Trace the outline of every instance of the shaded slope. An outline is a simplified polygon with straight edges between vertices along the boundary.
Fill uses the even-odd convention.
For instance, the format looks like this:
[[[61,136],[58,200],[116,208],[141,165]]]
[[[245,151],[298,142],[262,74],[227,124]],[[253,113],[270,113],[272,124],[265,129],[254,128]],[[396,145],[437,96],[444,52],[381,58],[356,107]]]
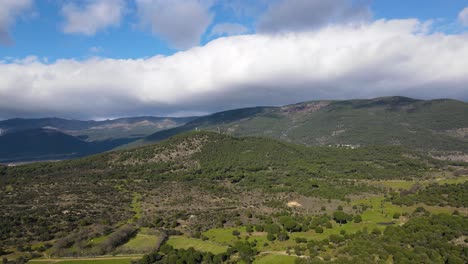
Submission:
[[[83,156],[109,150],[119,145],[127,143],[129,140],[121,140],[94,142],[86,142],[72,136],[60,132],[56,130],[38,128],[38,129],[23,130],[7,133],[0,137],[0,162],[32,161],[37,160],[63,159]]]

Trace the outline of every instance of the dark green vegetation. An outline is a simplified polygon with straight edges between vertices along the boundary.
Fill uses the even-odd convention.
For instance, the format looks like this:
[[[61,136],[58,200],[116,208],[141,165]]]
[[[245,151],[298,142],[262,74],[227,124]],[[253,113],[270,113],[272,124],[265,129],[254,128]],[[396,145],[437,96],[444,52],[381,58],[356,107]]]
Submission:
[[[340,263],[379,263],[390,259],[396,263],[403,263],[409,259],[435,259],[435,263],[456,263],[468,260],[466,253],[467,221],[465,203],[454,203],[467,195],[465,179],[467,164],[441,161],[400,146],[372,146],[357,148],[297,145],[266,138],[236,137],[210,132],[191,132],[175,136],[158,144],[128,150],[120,150],[79,159],[53,163],[40,163],[14,167],[0,167],[0,248],[4,257],[11,259],[51,256],[56,257],[87,257],[115,254],[148,253],[140,263],[230,263],[260,261],[270,255],[293,256],[299,261],[312,262],[328,260]],[[420,185],[407,191],[385,186],[394,181],[402,186]],[[415,200],[410,204],[396,205],[398,200],[415,196]],[[149,247],[140,243],[145,238],[153,243],[151,252],[139,250]],[[440,195],[426,195],[437,191],[437,186],[430,183],[442,183]],[[395,252],[396,245],[403,245],[406,249]],[[442,185],[453,181],[456,185]]]
[[[215,131],[219,130],[225,133],[236,136],[256,136],[269,137],[306,145],[347,145],[358,146],[381,145],[401,145],[409,148],[427,151],[432,151],[434,155],[463,159],[468,151],[468,103],[452,100],[434,100],[428,101],[418,100],[402,97],[386,97],[366,100],[330,101],[315,101],[280,107],[270,108],[243,109],[220,113],[198,119],[177,128],[157,133],[148,137],[147,141],[158,141],[188,130],[201,129]]]
[[[441,185],[433,184],[425,188],[414,193],[410,191],[403,191],[395,197],[391,197],[390,199],[394,204],[401,205],[411,205],[419,203],[424,203],[428,205],[451,206],[459,208],[464,207],[464,208],[468,207],[468,182],[457,184],[447,184]]]
[[[0,121],[0,162],[11,162],[65,159],[74,158],[107,151],[158,131],[178,126],[195,119],[191,117],[185,118],[136,117],[101,121],[83,121],[54,118],[32,119],[13,119]]]
[[[326,247],[330,247],[330,244],[336,246],[340,256],[329,263],[447,263],[466,263],[468,260],[468,255],[466,251],[466,242],[462,241],[458,242],[456,240],[466,234],[468,226],[468,220],[466,217],[443,215],[433,215],[431,216],[416,216],[403,226],[390,226],[384,229],[383,234],[379,231],[369,232],[365,230],[352,235],[337,236],[334,241],[308,244],[309,249],[313,254],[317,254],[321,251],[326,251]],[[319,260],[307,260],[298,261],[298,263],[319,263]]]

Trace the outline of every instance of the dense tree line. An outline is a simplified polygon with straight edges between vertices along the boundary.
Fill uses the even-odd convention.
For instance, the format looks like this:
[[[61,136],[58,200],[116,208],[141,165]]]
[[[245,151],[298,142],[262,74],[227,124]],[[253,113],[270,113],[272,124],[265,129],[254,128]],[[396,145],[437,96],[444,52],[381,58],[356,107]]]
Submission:
[[[414,193],[401,193],[398,195],[395,194],[389,198],[394,204],[401,205],[405,205],[410,206],[418,203],[422,203],[433,206],[443,206],[464,207],[468,207],[468,182],[457,184],[443,184],[445,185],[432,184],[425,188],[418,191]]]
[[[460,243],[454,242],[458,239],[468,235],[468,218],[462,216],[439,214],[441,215],[420,216],[413,218],[403,226],[388,226],[382,234],[377,230],[370,232],[364,230],[352,235],[346,235],[342,237],[330,238],[324,242],[309,242],[308,247],[311,252],[311,256],[316,256],[320,250],[327,250],[323,247],[329,245],[329,243],[339,244],[345,241],[347,242],[338,247],[338,254],[330,263],[385,263],[389,261],[393,263],[447,263],[460,264],[468,262],[468,253],[463,245],[466,241]],[[298,259],[296,263],[322,263],[322,260],[314,258],[312,259]]]

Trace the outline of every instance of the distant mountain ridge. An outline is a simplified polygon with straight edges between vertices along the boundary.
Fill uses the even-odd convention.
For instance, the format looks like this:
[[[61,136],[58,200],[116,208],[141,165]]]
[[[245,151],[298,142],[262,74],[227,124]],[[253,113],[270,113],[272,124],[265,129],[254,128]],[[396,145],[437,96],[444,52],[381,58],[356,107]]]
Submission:
[[[0,121],[0,162],[4,163],[9,162],[64,159],[80,157],[110,150],[119,146],[133,141],[158,131],[182,125],[194,119],[196,117],[183,117],[179,118],[142,116],[144,117],[119,118],[121,119],[98,121],[86,121],[55,118],[27,119],[12,119]]]
[[[54,118],[34,119],[15,119],[0,121],[0,150],[0,162],[13,159],[20,160],[23,155],[26,160],[39,159],[44,156],[79,157],[110,150],[117,147],[122,148],[161,141],[181,133],[200,130],[211,131],[239,137],[249,136],[264,137],[310,146],[335,146],[340,145],[354,148],[375,145],[400,145],[411,149],[429,152],[437,158],[468,161],[468,103],[449,99],[421,100],[396,96],[371,99],[312,101],[277,107],[258,107],[229,110],[202,117],[172,118],[148,117],[123,118],[114,120],[96,121],[83,121]],[[34,141],[49,142],[47,146]],[[59,148],[53,144],[70,147]],[[23,142],[31,142],[28,148]]]
[[[313,101],[278,107],[260,107],[234,110],[222,112],[196,119],[182,126],[156,133],[145,138],[144,142],[148,143],[162,140],[179,133],[194,130],[216,131],[235,136],[255,136],[268,137],[305,145],[346,145],[357,146],[380,145],[401,145],[411,148],[425,151],[458,153],[465,156],[468,152],[468,103],[449,99],[421,100],[404,97],[396,96],[371,99],[347,100]],[[230,118],[221,118],[225,116]]]
[[[35,129],[23,130],[5,134],[0,137],[0,162],[6,163],[10,162],[29,161],[52,160],[57,160],[75,158],[106,151],[129,142],[133,139],[122,139],[93,142],[87,142],[56,130],[40,128]]]
[[[78,120],[58,118],[55,117],[51,118],[40,118],[36,119],[16,118],[0,121],[0,127],[30,128],[34,128],[48,126],[52,126],[56,127],[60,129],[69,130],[81,130],[90,128],[95,126],[112,124],[121,123],[134,123],[144,121],[149,121],[156,122],[164,120],[172,120],[182,122],[188,122],[198,117],[165,117],[143,116],[139,116],[137,117],[130,117],[113,119],[109,119],[100,121],[92,120]]]

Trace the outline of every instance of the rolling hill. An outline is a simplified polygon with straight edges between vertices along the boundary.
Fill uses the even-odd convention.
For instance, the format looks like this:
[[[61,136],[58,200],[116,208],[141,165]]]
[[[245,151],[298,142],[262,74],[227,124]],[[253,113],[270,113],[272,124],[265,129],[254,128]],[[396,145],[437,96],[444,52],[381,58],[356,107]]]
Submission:
[[[445,99],[425,101],[402,97],[385,97],[366,100],[327,101],[314,101],[279,107],[268,107],[227,111],[196,119],[182,126],[156,133],[145,138],[146,143],[162,140],[179,133],[196,129],[200,130],[217,131],[236,136],[258,136],[274,138],[305,145],[347,145],[355,147],[374,145],[399,145],[414,149],[433,152],[434,155],[440,155],[450,158],[466,159],[468,151],[468,104],[460,101]]]

